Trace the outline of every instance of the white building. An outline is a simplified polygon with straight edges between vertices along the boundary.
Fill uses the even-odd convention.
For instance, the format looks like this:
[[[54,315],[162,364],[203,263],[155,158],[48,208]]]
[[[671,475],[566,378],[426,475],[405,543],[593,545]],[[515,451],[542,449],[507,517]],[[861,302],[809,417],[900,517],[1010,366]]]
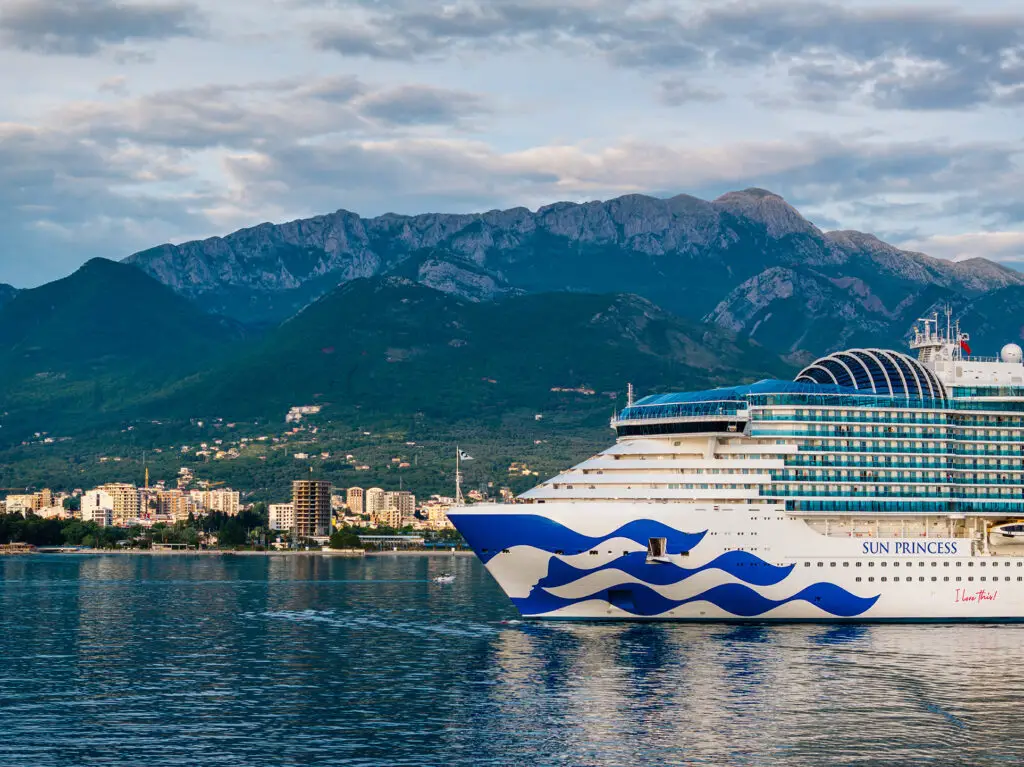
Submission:
[[[109,526],[113,524],[114,504],[114,499],[111,494],[102,489],[97,489],[84,493],[81,497],[80,513],[84,522],[93,522],[100,526]]]
[[[233,516],[237,515],[240,510],[240,493],[227,488],[218,490],[192,490],[190,494],[199,509],[208,512],[218,512]]]
[[[6,511],[11,514],[16,513],[24,514],[33,511],[35,507],[35,499],[34,495],[28,494],[24,495],[8,495],[6,498]]]
[[[454,499],[449,497],[435,496],[423,503],[421,509],[426,515],[428,528],[434,530],[440,530],[451,529],[454,527],[448,518],[447,513],[454,503]]]
[[[269,511],[269,528],[272,530],[285,531],[289,531],[293,529],[295,525],[295,515],[293,503],[283,503],[281,504],[270,504],[268,509]]]
[[[415,509],[415,497],[410,491],[390,491],[385,494],[385,512],[386,518],[383,524],[396,528],[403,527],[405,519],[414,517]]]
[[[35,511],[36,515],[44,519],[49,519],[53,518],[60,519],[67,519],[71,516],[67,510],[61,505],[41,508]]]
[[[138,518],[140,514],[140,497],[139,490],[136,486],[125,483],[108,483],[97,488],[97,490],[104,491],[111,497],[113,504],[113,525],[127,526],[128,520]]]
[[[351,514],[360,515],[364,514],[364,495],[365,497],[364,489],[360,487],[349,487],[346,493],[346,505]]]
[[[304,416],[318,414],[321,410],[321,406],[315,405],[309,405],[305,406],[292,406],[286,416],[286,422],[291,423],[298,422],[302,420]]]
[[[385,514],[387,509],[386,494],[383,489],[377,487],[373,487],[366,490],[364,495],[365,507],[364,513],[369,515],[373,523],[378,524],[383,524],[380,520]]]

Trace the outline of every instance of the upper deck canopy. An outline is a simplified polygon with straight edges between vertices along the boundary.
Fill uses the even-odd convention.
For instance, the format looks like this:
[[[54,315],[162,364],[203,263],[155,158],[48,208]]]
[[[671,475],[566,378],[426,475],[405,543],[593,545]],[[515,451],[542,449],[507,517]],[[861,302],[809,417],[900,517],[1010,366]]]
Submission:
[[[907,355],[892,351],[876,349],[854,349],[827,355],[803,369],[794,381],[769,379],[750,384],[699,391],[649,395],[622,410],[616,420],[620,426],[625,421],[646,421],[670,419],[711,420],[708,424],[715,425],[712,421],[735,420],[748,406],[751,397],[759,395],[797,395],[800,399],[847,398],[851,405],[867,397],[880,401],[901,401],[912,407],[914,400],[922,403],[946,400],[947,393],[935,373]]]
[[[877,349],[853,349],[847,351],[837,352],[819,359],[805,368],[798,375],[795,381],[800,382],[835,385],[880,394],[911,399],[945,399],[947,395],[942,384],[936,375],[914,358],[896,351]]]

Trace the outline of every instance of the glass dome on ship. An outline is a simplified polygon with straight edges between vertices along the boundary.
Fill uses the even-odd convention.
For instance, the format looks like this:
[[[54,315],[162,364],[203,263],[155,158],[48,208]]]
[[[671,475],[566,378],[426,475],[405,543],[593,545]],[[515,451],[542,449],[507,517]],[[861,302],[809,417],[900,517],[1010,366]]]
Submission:
[[[1011,535],[1024,520],[1024,367],[1019,346],[1007,344],[998,359],[972,356],[967,337],[948,315],[943,329],[937,316],[921,321],[910,345],[916,356],[872,347],[830,353],[801,370],[794,381],[771,380],[704,391],[653,395],[632,401],[611,421],[618,438],[613,446],[521,495],[515,504],[479,504],[453,508],[449,516],[524,616],[550,618],[716,620],[967,620],[1024,619],[1024,536]]]
[[[880,349],[853,349],[848,351],[834,353],[819,359],[801,371],[795,380],[811,383],[829,384],[890,395],[895,397],[945,399],[946,395],[943,385],[934,372],[925,367],[922,363],[902,353]]]

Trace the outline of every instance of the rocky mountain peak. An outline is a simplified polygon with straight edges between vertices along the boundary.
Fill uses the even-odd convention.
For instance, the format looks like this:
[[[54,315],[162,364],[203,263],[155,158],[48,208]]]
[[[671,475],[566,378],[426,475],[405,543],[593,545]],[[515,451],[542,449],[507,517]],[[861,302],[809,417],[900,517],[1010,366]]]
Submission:
[[[760,188],[749,188],[744,190],[729,192],[715,199],[712,204],[716,207],[739,217],[749,219],[763,224],[766,228],[768,235],[774,239],[779,239],[790,234],[808,234],[821,235],[820,230],[808,221],[779,195]]]
[[[0,283],[0,307],[14,298],[19,292],[19,290],[10,285],[5,283]]]

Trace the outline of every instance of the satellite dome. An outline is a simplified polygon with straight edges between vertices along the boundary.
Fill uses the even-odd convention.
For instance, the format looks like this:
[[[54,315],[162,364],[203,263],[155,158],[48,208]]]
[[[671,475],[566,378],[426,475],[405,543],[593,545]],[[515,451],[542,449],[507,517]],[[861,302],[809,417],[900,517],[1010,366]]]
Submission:
[[[1020,346],[1014,343],[1010,343],[1003,346],[1000,353],[1000,359],[1006,363],[1011,363],[1020,364],[1024,358],[1024,354]]]

